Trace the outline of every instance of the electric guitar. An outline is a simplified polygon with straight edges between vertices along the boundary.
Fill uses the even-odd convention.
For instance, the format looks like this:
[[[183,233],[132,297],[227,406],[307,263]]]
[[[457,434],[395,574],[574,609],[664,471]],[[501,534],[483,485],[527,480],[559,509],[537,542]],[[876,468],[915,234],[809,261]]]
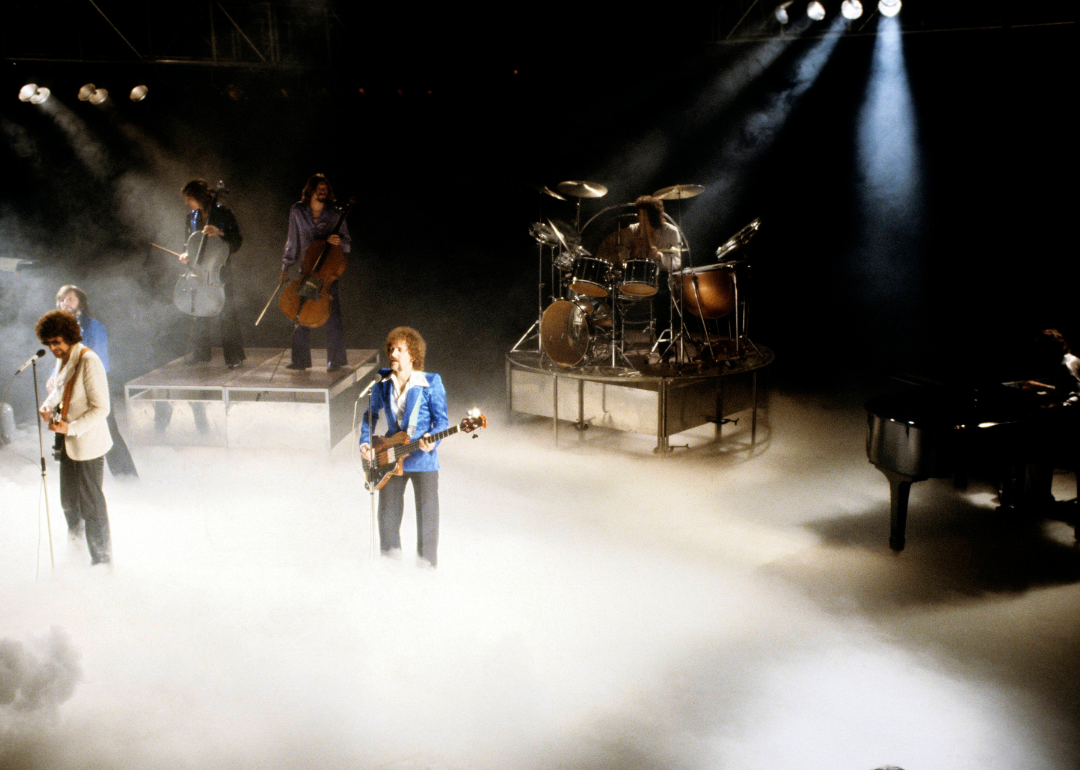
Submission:
[[[372,448],[368,460],[361,460],[365,473],[365,487],[370,491],[380,490],[392,475],[403,475],[402,465],[405,457],[419,449],[420,439],[411,440],[407,432],[403,431],[388,437],[376,436],[372,438]],[[471,433],[478,429],[487,427],[486,417],[477,410],[472,410],[459,424],[427,437],[427,441],[434,442],[460,432]]]

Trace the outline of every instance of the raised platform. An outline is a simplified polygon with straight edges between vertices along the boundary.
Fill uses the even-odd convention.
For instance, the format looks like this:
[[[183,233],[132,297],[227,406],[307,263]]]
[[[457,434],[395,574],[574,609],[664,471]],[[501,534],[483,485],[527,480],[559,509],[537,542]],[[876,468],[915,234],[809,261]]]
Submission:
[[[246,361],[236,370],[227,369],[220,349],[214,349],[211,362],[187,365],[182,357],[125,384],[125,396],[132,441],[147,443],[242,447],[330,449],[351,432],[353,404],[368,375],[380,364],[378,350],[348,350],[348,365],[334,372],[327,372],[325,350],[312,349],[312,368],[302,371],[288,370],[288,349],[246,349]]]
[[[758,400],[758,371],[772,363],[775,357],[770,349],[756,345],[744,359],[736,359],[706,368],[688,367],[645,368],[627,371],[603,367],[568,367],[553,363],[539,352],[514,351],[506,355],[506,369],[509,411],[552,418],[554,438],[558,443],[560,419],[571,420],[580,429],[590,424],[627,432],[657,435],[657,452],[670,452],[669,436],[709,423],[716,425],[715,438],[720,440],[724,418],[751,408],[751,442],[756,439]]]

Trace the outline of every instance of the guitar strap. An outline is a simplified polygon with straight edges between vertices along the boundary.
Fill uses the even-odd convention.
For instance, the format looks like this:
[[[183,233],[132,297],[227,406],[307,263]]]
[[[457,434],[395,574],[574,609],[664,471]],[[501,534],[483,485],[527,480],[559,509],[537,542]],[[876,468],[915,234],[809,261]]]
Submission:
[[[414,436],[418,420],[420,404],[422,399],[422,393],[418,392],[416,400],[410,413],[408,424],[406,430],[411,440]],[[422,386],[413,386],[416,387],[424,387]]]
[[[72,372],[65,385],[60,414],[60,419],[66,421],[67,417],[75,381],[78,375],[81,359],[87,348],[84,346],[79,352],[73,366]]]

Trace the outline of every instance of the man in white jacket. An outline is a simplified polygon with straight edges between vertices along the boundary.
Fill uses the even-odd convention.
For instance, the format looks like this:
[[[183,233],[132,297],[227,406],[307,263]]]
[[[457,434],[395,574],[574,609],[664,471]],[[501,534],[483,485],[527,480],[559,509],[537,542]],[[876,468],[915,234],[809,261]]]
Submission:
[[[71,536],[76,537],[83,528],[93,564],[109,563],[111,559],[111,541],[107,507],[102,488],[105,455],[113,445],[106,419],[111,407],[105,368],[97,354],[82,344],[82,336],[76,317],[66,311],[54,310],[38,319],[36,330],[39,340],[48,347],[61,364],[55,388],[41,406],[41,416],[51,431],[64,436],[60,462],[61,501]]]

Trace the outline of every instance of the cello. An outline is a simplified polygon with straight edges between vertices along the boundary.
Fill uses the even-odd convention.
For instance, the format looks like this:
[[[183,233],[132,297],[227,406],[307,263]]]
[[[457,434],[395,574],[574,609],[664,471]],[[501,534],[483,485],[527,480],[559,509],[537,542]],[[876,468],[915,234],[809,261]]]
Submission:
[[[230,256],[229,247],[222,236],[204,234],[201,229],[190,235],[187,241],[185,252],[188,257],[187,271],[179,277],[174,288],[174,304],[180,311],[192,316],[201,317],[216,317],[224,307],[225,300],[224,283],[221,276],[221,271]],[[207,221],[216,204],[220,193],[224,191],[224,186],[219,181],[207,209]]]
[[[329,288],[343,273],[346,267],[345,255],[340,246],[329,243],[326,239],[311,242],[305,253],[300,277],[286,286],[282,291],[279,301],[279,306],[284,315],[294,322],[309,328],[316,328],[325,324],[330,316],[332,299]],[[355,202],[355,197],[351,197],[330,235],[336,235]]]

